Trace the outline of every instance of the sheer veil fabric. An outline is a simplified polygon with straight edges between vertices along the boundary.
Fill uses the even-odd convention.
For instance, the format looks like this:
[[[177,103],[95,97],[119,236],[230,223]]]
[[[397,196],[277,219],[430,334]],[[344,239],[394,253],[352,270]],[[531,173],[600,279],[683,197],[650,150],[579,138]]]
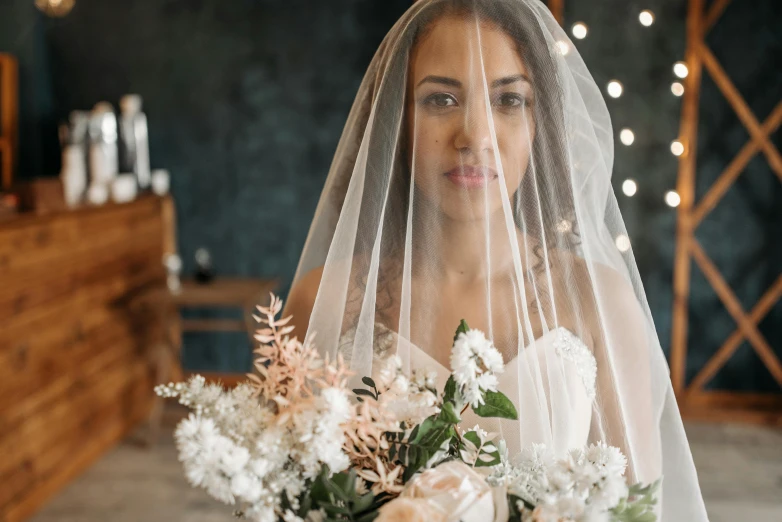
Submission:
[[[408,370],[426,364],[446,374],[453,333],[462,318],[487,334],[506,360],[501,390],[516,403],[520,419],[491,426],[516,449],[538,441],[565,452],[564,446],[599,441],[619,447],[628,458],[628,481],[652,482],[662,476],[661,520],[696,522],[707,519],[690,450],[632,251],[616,247],[626,232],[610,182],[613,159],[613,132],[605,101],[575,47],[540,0],[418,0],[392,28],[372,60],[349,114],[301,257],[286,310],[327,355],[343,354],[358,377],[371,374],[378,357],[395,350]]]

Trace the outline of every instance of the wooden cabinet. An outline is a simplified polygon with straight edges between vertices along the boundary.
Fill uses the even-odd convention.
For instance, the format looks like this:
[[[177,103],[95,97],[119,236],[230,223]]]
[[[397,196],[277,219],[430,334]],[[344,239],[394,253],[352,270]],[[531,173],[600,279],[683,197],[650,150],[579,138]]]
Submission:
[[[21,521],[123,437],[148,414],[153,398],[154,363],[143,337],[151,325],[134,324],[133,315],[128,312],[128,303],[134,294],[151,286],[166,284],[162,258],[170,224],[166,216],[173,216],[171,199],[147,196],[129,204],[20,217],[0,222],[0,521]]]

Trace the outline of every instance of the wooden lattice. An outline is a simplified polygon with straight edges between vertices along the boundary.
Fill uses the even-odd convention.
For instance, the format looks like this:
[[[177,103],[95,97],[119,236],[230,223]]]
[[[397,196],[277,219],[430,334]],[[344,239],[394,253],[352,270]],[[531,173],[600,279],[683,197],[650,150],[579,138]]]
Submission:
[[[14,57],[8,54],[0,53],[0,189],[9,189],[12,183],[18,132],[18,65]]]
[[[674,269],[674,293],[671,368],[673,384],[681,410],[685,416],[717,420],[743,420],[777,424],[782,423],[782,395],[721,392],[705,391],[704,387],[727,362],[746,339],[775,379],[782,387],[782,364],[758,328],[759,323],[782,297],[782,273],[749,313],[745,311],[728,283],[705,252],[695,237],[697,227],[722,199],[756,153],[762,152],[774,173],[782,180],[782,157],[768,137],[782,124],[782,100],[761,125],[705,42],[705,36],[718,20],[731,0],[715,0],[707,11],[703,0],[688,0],[686,62],[689,69],[681,113],[680,138],[685,146],[685,153],[680,162],[677,188],[681,201],[678,212]],[[750,135],[750,139],[725,169],[700,201],[695,202],[695,186],[699,101],[703,68],[709,74]],[[696,263],[738,326],[689,384],[685,384],[691,258]]]
[[[548,6],[558,23],[561,25],[564,23],[564,0],[548,0]]]

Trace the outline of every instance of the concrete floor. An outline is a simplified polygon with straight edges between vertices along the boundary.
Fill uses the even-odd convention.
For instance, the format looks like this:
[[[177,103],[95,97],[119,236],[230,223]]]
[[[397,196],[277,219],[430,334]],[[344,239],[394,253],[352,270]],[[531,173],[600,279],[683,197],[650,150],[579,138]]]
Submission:
[[[184,480],[171,437],[166,435],[149,451],[129,442],[115,448],[55,498],[33,518],[31,522],[226,522],[233,520],[230,508],[210,499],[201,491],[190,488]],[[687,428],[711,522],[782,522],[782,431],[752,426],[696,424],[690,423]]]

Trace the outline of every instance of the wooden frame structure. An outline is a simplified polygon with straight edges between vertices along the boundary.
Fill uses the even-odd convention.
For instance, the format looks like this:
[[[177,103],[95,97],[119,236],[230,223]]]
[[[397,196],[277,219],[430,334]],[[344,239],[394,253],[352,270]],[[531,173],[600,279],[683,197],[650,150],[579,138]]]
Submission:
[[[8,54],[0,53],[0,189],[10,189],[13,179],[18,139],[18,64],[15,58]]]
[[[564,22],[564,0],[548,0],[547,2],[548,6],[557,22],[562,26]]]
[[[755,394],[705,391],[704,387],[727,362],[746,338],[775,380],[782,386],[782,364],[758,328],[759,323],[782,297],[782,273],[748,314],[744,309],[735,294],[694,236],[697,227],[716,206],[757,152],[762,152],[774,173],[782,180],[782,156],[768,137],[782,124],[782,99],[763,123],[759,122],[705,42],[705,36],[722,15],[731,0],[715,0],[707,11],[703,0],[689,0],[687,19],[687,37],[686,62],[689,69],[681,113],[680,139],[685,146],[685,152],[680,162],[677,188],[681,201],[678,211],[674,268],[674,293],[671,362],[671,374],[675,392],[684,417],[708,420],[734,420],[782,425],[782,394]],[[695,185],[700,85],[704,68],[711,77],[749,133],[750,139],[699,201],[695,202]],[[738,326],[689,384],[685,382],[686,367],[691,258],[696,264]]]

